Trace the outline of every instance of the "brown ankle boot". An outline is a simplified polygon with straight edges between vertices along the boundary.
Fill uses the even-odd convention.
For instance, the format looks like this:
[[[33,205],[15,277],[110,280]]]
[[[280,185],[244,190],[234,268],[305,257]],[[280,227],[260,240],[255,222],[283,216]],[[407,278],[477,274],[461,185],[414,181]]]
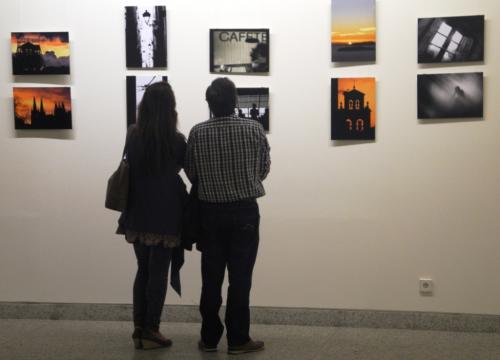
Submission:
[[[135,327],[134,331],[132,335],[133,342],[136,349],[141,349],[143,348],[142,343],[142,328],[140,327]]]
[[[172,344],[171,340],[164,337],[160,332],[156,330],[144,329],[142,335],[142,343],[143,349],[148,350],[153,349],[170,347]]]

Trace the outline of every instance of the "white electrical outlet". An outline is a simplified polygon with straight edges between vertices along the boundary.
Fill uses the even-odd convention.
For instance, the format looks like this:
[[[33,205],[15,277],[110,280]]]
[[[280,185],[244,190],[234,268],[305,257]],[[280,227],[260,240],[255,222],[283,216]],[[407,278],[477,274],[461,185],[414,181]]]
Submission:
[[[428,278],[420,278],[419,283],[419,289],[421,294],[424,295],[433,295],[434,289],[434,284],[432,279]]]

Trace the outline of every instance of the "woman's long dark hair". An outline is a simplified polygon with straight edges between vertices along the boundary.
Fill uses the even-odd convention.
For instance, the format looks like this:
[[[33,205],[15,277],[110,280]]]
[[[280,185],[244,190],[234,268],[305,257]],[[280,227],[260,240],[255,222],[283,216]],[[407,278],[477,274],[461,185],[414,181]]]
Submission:
[[[158,173],[165,169],[168,164],[175,160],[176,154],[176,139],[179,134],[177,128],[177,117],[175,96],[170,85],[166,82],[162,81],[148,86],[138,109],[138,115],[137,126],[143,158],[143,164],[149,173]]]

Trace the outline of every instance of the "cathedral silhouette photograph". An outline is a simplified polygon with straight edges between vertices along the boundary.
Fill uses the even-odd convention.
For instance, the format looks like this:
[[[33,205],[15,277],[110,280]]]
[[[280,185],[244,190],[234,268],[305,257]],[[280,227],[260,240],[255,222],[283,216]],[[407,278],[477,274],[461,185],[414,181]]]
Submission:
[[[69,32],[52,32],[24,33],[16,32],[11,34],[11,44],[13,75],[66,75],[70,74],[70,57],[69,36]]]
[[[71,91],[71,87],[39,87],[35,88],[23,87],[13,87],[13,95],[15,119],[15,129],[72,129]]]
[[[335,78],[331,79],[331,140],[375,140],[376,106],[375,90],[376,86],[375,78]]]

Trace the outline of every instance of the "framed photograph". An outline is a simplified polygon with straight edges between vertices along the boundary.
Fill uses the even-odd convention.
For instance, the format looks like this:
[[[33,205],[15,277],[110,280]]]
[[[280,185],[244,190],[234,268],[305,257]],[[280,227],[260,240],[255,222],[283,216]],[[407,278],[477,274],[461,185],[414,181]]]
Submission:
[[[70,74],[70,57],[69,32],[13,32],[11,35],[11,46],[13,70],[13,75],[66,75]]]
[[[167,67],[167,37],[166,6],[127,6],[125,9],[126,31],[126,66],[129,68],[139,68],[146,69]]]
[[[243,74],[248,73],[261,74],[269,72],[269,64],[270,34],[268,29],[210,29],[210,73],[222,73]]]
[[[15,129],[72,129],[71,93],[71,87],[13,87],[13,99],[15,119]]]
[[[269,88],[237,88],[237,106],[235,110],[235,115],[239,117],[239,118],[250,119],[257,121],[261,124],[267,133],[269,130]]]
[[[332,0],[331,13],[331,57],[332,62],[375,62],[376,58],[376,4],[375,0]]]
[[[371,77],[365,78],[331,78],[331,140],[375,140],[376,111],[376,83],[375,78]]]
[[[127,76],[126,82],[127,102],[127,127],[137,122],[137,116],[138,108],[143,96],[145,91],[151,84],[163,81],[168,82],[168,76]]]
[[[424,119],[453,118],[483,118],[483,72],[476,72],[474,73],[431,74],[418,75],[417,83],[418,89],[418,119]]]
[[[484,61],[484,16],[481,15],[477,16],[444,17],[436,18],[422,18],[418,20],[418,63],[444,63],[478,61]]]

